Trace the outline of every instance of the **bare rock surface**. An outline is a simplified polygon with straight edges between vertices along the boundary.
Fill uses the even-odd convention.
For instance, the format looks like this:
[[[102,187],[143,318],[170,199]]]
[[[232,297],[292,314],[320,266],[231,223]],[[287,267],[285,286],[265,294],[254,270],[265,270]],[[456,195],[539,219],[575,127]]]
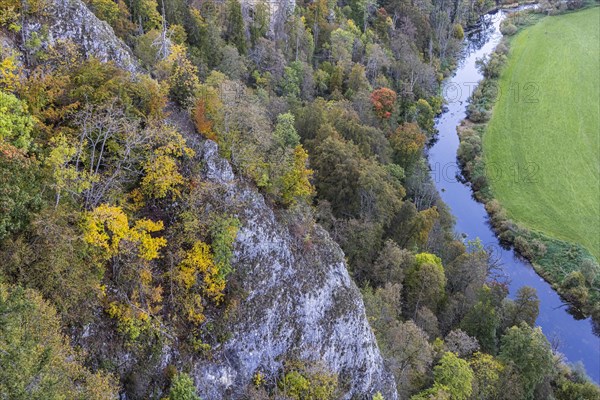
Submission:
[[[339,247],[319,225],[314,226],[309,247],[300,245],[255,189],[235,179],[229,163],[218,156],[217,145],[211,141],[203,143],[204,178],[225,188],[224,202],[236,201],[244,204],[242,213],[238,216],[242,223],[235,245],[234,266],[243,279],[243,290],[248,293],[237,313],[241,316],[231,328],[231,337],[218,352],[215,362],[198,362],[193,371],[202,399],[236,398],[237,389],[248,384],[256,371],[274,376],[281,368],[281,361],[291,356],[301,359],[320,361],[330,370],[337,373],[345,389],[342,398],[369,398],[379,390],[388,399],[397,399],[393,377],[386,371],[375,339],[367,320],[361,294],[347,272],[343,253]]]
[[[128,46],[114,34],[112,27],[107,23],[97,18],[81,0],[49,0],[46,7],[41,15],[26,19],[23,25],[23,37],[27,42],[35,33],[42,41],[44,46],[60,41],[65,41],[69,40],[79,45],[86,56],[93,56],[104,62],[112,61],[121,68],[131,72],[138,72],[138,65]]]

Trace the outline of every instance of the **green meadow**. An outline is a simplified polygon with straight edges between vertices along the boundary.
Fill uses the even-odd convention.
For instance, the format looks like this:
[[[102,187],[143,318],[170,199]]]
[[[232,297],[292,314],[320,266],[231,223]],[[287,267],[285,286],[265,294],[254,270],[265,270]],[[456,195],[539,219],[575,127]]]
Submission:
[[[488,176],[493,195],[507,211],[510,218],[528,228],[562,240],[581,244],[600,260],[600,108],[600,8],[596,7],[584,11],[547,18],[517,34],[512,40],[508,60],[499,80],[500,95],[494,107],[492,116],[483,139],[485,162],[490,167]]]

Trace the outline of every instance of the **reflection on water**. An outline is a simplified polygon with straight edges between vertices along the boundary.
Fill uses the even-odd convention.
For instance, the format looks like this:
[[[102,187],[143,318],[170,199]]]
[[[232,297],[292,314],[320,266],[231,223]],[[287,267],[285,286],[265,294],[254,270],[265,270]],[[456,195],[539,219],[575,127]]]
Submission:
[[[471,31],[467,33],[467,40],[465,48],[467,53],[477,50],[481,49],[490,39],[494,32],[492,28],[495,16],[500,12],[494,12],[496,13],[484,15],[481,19],[480,23],[476,28]]]
[[[510,295],[514,296],[519,288],[526,285],[536,288],[540,301],[540,314],[536,322],[552,342],[559,341],[559,350],[573,363],[581,361],[585,365],[587,372],[596,382],[600,382],[600,339],[593,332],[600,333],[600,328],[592,325],[591,319],[578,319],[569,313],[568,307],[551,287],[536,274],[529,263],[515,256],[514,252],[503,248],[494,234],[488,222],[488,217],[483,205],[473,199],[470,187],[455,176],[459,173],[456,156],[459,143],[456,128],[464,118],[469,95],[481,78],[474,61],[490,53],[500,40],[499,26],[507,11],[499,11],[485,17],[479,29],[468,34],[463,57],[454,76],[446,81],[443,88],[443,94],[447,101],[445,111],[436,121],[438,136],[429,149],[428,154],[431,176],[444,202],[448,205],[456,219],[456,230],[468,240],[479,238],[486,248],[494,248],[494,257],[501,266],[509,283]]]

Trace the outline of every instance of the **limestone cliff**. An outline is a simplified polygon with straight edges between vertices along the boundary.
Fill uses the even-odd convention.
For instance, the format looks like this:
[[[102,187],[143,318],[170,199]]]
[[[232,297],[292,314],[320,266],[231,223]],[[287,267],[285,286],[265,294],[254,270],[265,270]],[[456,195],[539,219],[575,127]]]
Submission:
[[[291,355],[304,359],[321,360],[330,369],[338,373],[341,381],[347,385],[343,398],[370,396],[380,390],[387,399],[397,399],[395,384],[391,375],[386,371],[373,334],[368,324],[360,293],[348,274],[341,249],[320,226],[315,226],[311,234],[311,246],[298,245],[297,241],[256,190],[235,178],[228,163],[218,157],[216,144],[208,140],[203,146],[204,178],[223,187],[224,202],[242,202],[244,211],[239,217],[243,224],[236,240],[234,266],[243,279],[243,288],[248,294],[237,313],[242,316],[231,328],[232,336],[219,350],[214,362],[198,362],[194,370],[199,390],[204,399],[235,398],[236,389],[249,382],[256,370],[275,375],[280,368],[282,356]]]
[[[86,6],[81,0],[49,0],[43,12],[34,17],[26,18],[21,31],[22,37],[25,42],[35,35],[41,39],[43,47],[56,42],[70,40],[79,45],[86,56],[93,56],[104,62],[112,61],[120,67],[134,73],[138,67],[129,47],[115,35],[113,29],[105,22],[97,18]]]

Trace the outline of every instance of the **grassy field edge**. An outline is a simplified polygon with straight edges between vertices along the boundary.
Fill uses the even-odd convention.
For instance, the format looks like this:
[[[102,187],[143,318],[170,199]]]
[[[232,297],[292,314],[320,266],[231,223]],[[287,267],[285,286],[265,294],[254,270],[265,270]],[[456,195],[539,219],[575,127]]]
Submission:
[[[501,29],[505,37],[492,55],[480,64],[485,77],[473,94],[467,112],[467,117],[458,128],[460,143],[458,158],[465,178],[470,182],[475,198],[484,204],[489,215],[491,224],[502,243],[507,246],[512,246],[518,254],[530,261],[538,274],[553,286],[563,299],[571,304],[573,312],[582,317],[591,315],[596,323],[600,324],[600,269],[597,258],[586,248],[580,244],[560,239],[511,219],[499,201],[494,198],[490,185],[483,152],[483,139],[497,96],[498,80],[506,62],[512,37],[522,30],[539,22],[546,15],[532,10],[515,13],[507,18],[502,25]],[[594,8],[595,3],[585,9]]]

